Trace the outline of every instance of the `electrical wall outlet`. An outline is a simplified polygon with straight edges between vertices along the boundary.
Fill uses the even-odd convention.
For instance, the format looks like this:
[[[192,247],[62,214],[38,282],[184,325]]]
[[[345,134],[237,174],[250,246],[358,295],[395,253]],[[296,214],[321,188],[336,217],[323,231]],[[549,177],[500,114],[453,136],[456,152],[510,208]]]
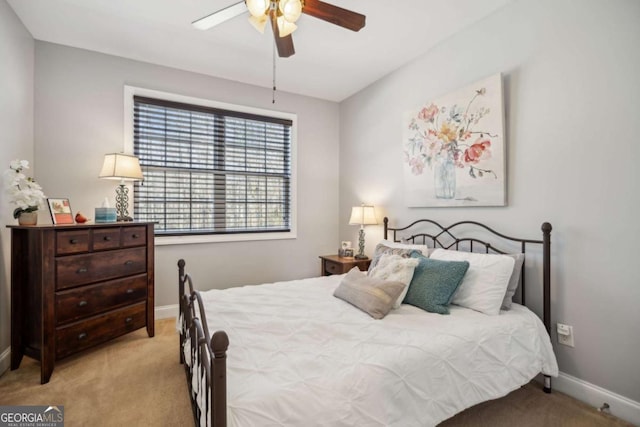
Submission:
[[[558,343],[564,345],[571,347],[574,347],[573,326],[557,323],[557,331]]]

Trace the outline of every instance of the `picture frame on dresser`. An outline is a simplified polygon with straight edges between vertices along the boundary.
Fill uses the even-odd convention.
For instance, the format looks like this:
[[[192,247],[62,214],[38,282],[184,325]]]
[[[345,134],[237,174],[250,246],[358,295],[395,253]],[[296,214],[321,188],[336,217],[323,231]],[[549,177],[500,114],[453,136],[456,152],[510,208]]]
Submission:
[[[74,219],[71,208],[70,203],[68,198],[47,198],[47,202],[53,225],[68,224],[75,224]]]

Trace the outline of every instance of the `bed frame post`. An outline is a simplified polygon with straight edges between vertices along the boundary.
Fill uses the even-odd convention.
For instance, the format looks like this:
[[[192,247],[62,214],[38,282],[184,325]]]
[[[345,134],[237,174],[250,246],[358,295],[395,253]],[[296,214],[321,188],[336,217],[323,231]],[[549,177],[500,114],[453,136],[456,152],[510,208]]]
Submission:
[[[184,301],[184,272],[185,262],[182,258],[178,262],[179,284],[179,294],[178,298],[179,302],[179,305],[178,322],[182,316],[184,320],[185,309],[183,299]],[[184,355],[182,349],[182,345],[184,341],[183,330],[183,325],[180,325],[179,344],[179,351],[180,363],[184,365]]]
[[[389,221],[387,217],[384,217],[383,221],[384,225],[384,237],[383,237],[386,241],[388,238],[388,221]]]
[[[227,406],[226,397],[226,353],[229,343],[228,335],[223,331],[216,331],[211,338],[211,348],[214,355],[211,361],[212,400],[211,423],[211,427],[226,427]]]
[[[541,228],[543,233],[543,322],[549,335],[551,336],[550,302],[550,295],[551,291],[550,280],[551,282],[550,273],[551,269],[550,262],[550,236],[552,228],[551,224],[547,222],[543,223]],[[544,385],[543,390],[547,393],[551,393],[551,377],[546,375],[544,377]]]

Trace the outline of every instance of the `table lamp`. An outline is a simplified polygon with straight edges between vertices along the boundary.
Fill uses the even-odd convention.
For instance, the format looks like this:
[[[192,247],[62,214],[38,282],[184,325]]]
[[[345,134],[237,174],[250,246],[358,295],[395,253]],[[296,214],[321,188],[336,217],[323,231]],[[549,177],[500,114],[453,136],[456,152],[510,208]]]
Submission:
[[[364,225],[375,225],[377,222],[374,207],[370,205],[363,205],[352,208],[351,215],[349,222],[350,225],[360,225],[359,236],[359,252],[355,256],[356,259],[365,259],[367,258],[364,252],[364,247],[365,243],[364,236],[365,236],[364,229]]]
[[[125,185],[125,181],[137,181],[143,179],[143,175],[140,167],[139,160],[136,156],[120,153],[105,154],[103,166],[101,171],[99,177],[103,179],[111,179],[120,180],[119,186],[116,190],[116,199],[117,221],[130,221],[134,220],[128,214],[128,206],[129,200],[128,196],[129,190]]]

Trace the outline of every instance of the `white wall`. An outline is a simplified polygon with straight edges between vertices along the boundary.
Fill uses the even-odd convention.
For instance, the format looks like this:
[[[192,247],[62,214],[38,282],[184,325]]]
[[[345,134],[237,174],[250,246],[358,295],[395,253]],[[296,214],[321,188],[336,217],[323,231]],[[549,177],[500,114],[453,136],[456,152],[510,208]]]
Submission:
[[[0,0],[0,171],[7,169],[11,160],[19,158],[32,161],[34,148],[33,133],[34,109],[33,91],[34,71],[34,40],[5,0]],[[8,202],[3,185],[0,194],[0,366],[0,374],[8,368],[10,340],[10,233],[3,225],[16,223],[12,216],[15,207]],[[30,176],[34,176],[35,167],[32,163]]]
[[[109,197],[113,207],[116,182],[97,179],[105,153],[123,150],[123,86],[129,85],[229,103],[296,113],[298,117],[298,220],[297,239],[290,240],[163,246],[156,246],[156,307],[177,303],[177,260],[184,258],[198,288],[205,289],[314,276],[321,270],[318,255],[335,252],[338,240],[338,166],[339,106],[335,103],[284,93],[276,93],[276,105],[271,104],[271,91],[265,89],[197,74],[78,49],[37,41],[35,76],[35,152],[40,182],[51,197],[68,197],[74,212],[80,210],[91,216],[103,197]]]
[[[637,239],[640,235],[639,208],[640,139],[637,128],[640,111],[640,3],[635,0],[541,0],[515,0],[503,9],[445,41],[426,54],[341,103],[340,158],[340,239],[357,240],[357,228],[347,225],[350,206],[365,201],[381,207],[380,217],[388,213],[394,225],[406,225],[412,220],[427,216],[447,224],[460,219],[477,219],[509,234],[540,238],[540,225],[544,220],[552,223],[552,323],[560,321],[574,326],[575,348],[554,345],[561,371],[640,402],[640,335],[637,330],[640,323],[640,291],[637,268]],[[402,114],[434,98],[497,72],[504,73],[508,155],[508,206],[499,208],[406,208],[402,191]],[[381,227],[368,227],[368,254],[381,234]]]

